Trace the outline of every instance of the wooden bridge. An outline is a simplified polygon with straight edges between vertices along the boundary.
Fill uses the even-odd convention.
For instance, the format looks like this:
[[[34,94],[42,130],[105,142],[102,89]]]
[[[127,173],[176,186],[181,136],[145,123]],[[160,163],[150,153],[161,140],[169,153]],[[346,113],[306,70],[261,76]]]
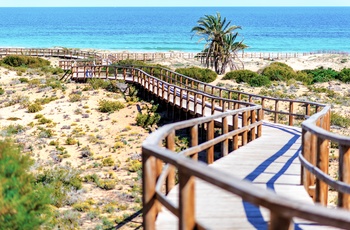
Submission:
[[[206,84],[166,69],[153,67],[130,67],[103,65],[89,65],[87,66],[71,67],[72,80],[85,81],[90,78],[100,78],[108,80],[122,80],[137,85],[143,92],[143,96],[164,104],[172,120],[185,120],[164,126],[151,134],[144,143],[142,148],[143,178],[143,224],[145,229],[320,229],[339,228],[350,229],[350,214],[347,210],[350,206],[350,138],[330,133],[330,106],[311,102],[275,98],[245,93]],[[339,145],[339,181],[328,176],[329,149],[330,141]],[[338,192],[337,209],[327,208],[329,186]],[[185,149],[176,149],[176,138],[179,134],[190,136],[190,146]],[[294,127],[300,122],[301,128]]]
[[[225,89],[201,82],[163,68],[150,67],[90,66],[73,70],[73,80],[87,80],[86,68],[91,69],[93,77],[112,80],[122,79],[139,86],[144,96],[165,104],[168,109],[168,115],[174,119],[183,117],[185,120],[162,127],[150,135],[144,143],[142,152],[143,162],[143,216],[145,229],[291,229],[331,229],[329,227],[350,229],[350,213],[345,209],[349,208],[350,179],[349,174],[350,150],[350,138],[340,136],[330,133],[330,106],[311,102],[274,98]],[[339,166],[339,181],[328,176],[329,141],[338,143],[340,147]],[[175,136],[185,133],[190,137],[190,146],[185,150],[176,150]],[[328,190],[329,186],[338,191],[338,209],[327,208]],[[281,118],[287,125],[277,124]],[[301,121],[301,128],[293,127]]]

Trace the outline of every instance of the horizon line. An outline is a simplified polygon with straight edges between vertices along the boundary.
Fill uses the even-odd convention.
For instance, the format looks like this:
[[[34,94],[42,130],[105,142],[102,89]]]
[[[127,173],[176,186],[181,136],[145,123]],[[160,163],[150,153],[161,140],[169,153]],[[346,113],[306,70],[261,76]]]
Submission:
[[[221,8],[231,8],[238,7],[236,8],[243,7],[254,7],[258,8],[262,7],[277,7],[275,8],[284,7],[350,7],[350,5],[317,5],[297,6],[299,5],[293,6],[295,5],[285,6],[274,5],[268,6],[248,6],[250,5],[244,6],[156,6],[158,5],[150,6],[113,6],[107,5],[105,6],[0,6],[0,8],[101,8],[105,7],[120,8],[128,7],[137,8],[143,8],[158,7],[162,8],[179,7],[185,8],[186,7],[191,8],[195,7],[196,8],[210,8],[214,7]]]

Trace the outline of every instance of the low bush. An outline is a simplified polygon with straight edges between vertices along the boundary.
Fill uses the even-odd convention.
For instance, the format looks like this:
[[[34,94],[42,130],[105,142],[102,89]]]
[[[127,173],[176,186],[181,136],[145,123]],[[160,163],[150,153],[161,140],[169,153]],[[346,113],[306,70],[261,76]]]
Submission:
[[[42,172],[37,175],[36,180],[37,183],[42,185],[49,189],[51,193],[51,204],[57,207],[61,207],[67,204],[68,200],[68,193],[71,193],[72,191],[76,191],[82,188],[82,180],[80,176],[80,171],[71,167],[69,164],[64,166],[57,166],[52,168],[46,169]]]
[[[21,67],[38,68],[48,66],[50,65],[50,62],[44,59],[38,57],[34,57],[19,55],[10,55],[3,58],[1,62],[9,66],[14,67]]]
[[[291,67],[284,63],[278,62],[274,62],[268,66],[262,71],[262,75],[266,76],[272,81],[285,81],[294,78],[296,78],[296,74],[294,70]]]
[[[99,100],[99,106],[98,110],[101,112],[106,113],[113,113],[115,111],[119,111],[119,110],[124,108],[125,106],[122,102],[118,101],[110,101],[103,99],[101,100]]]
[[[141,113],[137,114],[136,120],[136,124],[146,129],[148,129],[159,122],[161,118],[161,116],[157,113],[156,112],[158,108],[158,105],[152,105],[154,104],[150,105],[152,106],[146,105],[143,107]],[[142,111],[144,111],[146,112],[142,112]]]
[[[248,82],[250,86],[257,87],[265,86],[269,86],[271,85],[271,81],[270,80],[267,76],[262,75],[259,75],[255,76],[248,81],[250,82]]]
[[[339,80],[345,83],[349,83],[350,81],[350,68],[345,68],[341,70],[338,77]]]
[[[6,92],[5,91],[4,89],[0,87],[0,95],[2,95]]]
[[[308,74],[308,76],[312,78],[312,83],[318,83],[327,82],[339,78],[339,73],[331,68],[325,69],[323,67],[319,67],[321,68],[310,70],[305,70],[301,71],[304,72]]]
[[[258,76],[258,74],[252,71],[248,70],[234,70],[236,71],[231,71],[225,74],[223,78],[221,79],[226,80],[234,80],[238,83],[244,82],[248,83],[251,79]]]
[[[41,111],[43,108],[40,104],[36,103],[32,103],[34,104],[30,104],[28,107],[28,112],[31,113],[35,113]]]
[[[208,83],[212,82],[217,79],[217,74],[213,71],[209,69],[207,69],[196,67],[191,67],[187,68],[178,68],[174,71],[180,74],[184,75],[197,80]]]
[[[100,88],[106,89],[109,86],[110,82],[111,81],[107,80],[96,78],[91,78],[93,79],[88,79],[87,82],[94,90],[96,90]]]
[[[349,117],[345,117],[340,114],[333,112],[331,112],[331,125],[334,125],[339,126],[344,128],[348,128],[350,125],[350,119]]]
[[[22,132],[26,130],[27,129],[23,126],[18,124],[16,125],[12,125],[12,124],[8,126],[2,130],[1,134],[4,136],[9,136],[17,134]]]
[[[138,160],[133,160],[129,162],[128,169],[129,172],[138,172],[136,171],[141,170],[142,166],[142,163]]]

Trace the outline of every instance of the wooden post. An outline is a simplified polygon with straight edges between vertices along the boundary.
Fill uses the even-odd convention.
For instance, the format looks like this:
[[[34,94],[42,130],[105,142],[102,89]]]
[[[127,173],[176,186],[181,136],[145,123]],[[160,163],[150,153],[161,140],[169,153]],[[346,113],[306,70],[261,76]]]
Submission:
[[[185,173],[181,170],[181,167],[179,167],[179,190],[180,188],[179,195],[179,229],[182,230],[194,229],[196,224],[195,221],[195,182],[194,177],[189,175]],[[151,228],[154,229],[156,228]]]
[[[198,125],[195,125],[191,127],[191,147],[197,146],[198,144]],[[198,159],[198,153],[194,153],[191,157],[192,159],[197,161]]]
[[[310,104],[307,104],[306,107],[306,115],[309,116],[310,116]]]
[[[291,229],[291,225],[292,221],[291,218],[285,217],[281,215],[280,214],[275,212],[271,212],[270,215],[270,217],[269,230],[289,230]]]
[[[227,116],[226,116],[222,118],[222,134],[224,134],[228,133],[228,120]],[[224,156],[228,155],[228,139],[225,139],[222,143],[221,150],[222,148],[221,153],[222,151],[222,156]],[[222,107],[223,111],[221,112],[225,112],[225,101],[222,100]]]
[[[275,106],[274,119],[274,123],[278,123],[278,102],[280,101],[276,100],[275,102]]]
[[[259,121],[263,120],[263,116],[264,112],[262,108],[260,109],[258,109],[258,114],[257,121]],[[257,132],[257,136],[258,138],[261,137],[262,133],[262,125],[260,125],[262,124],[258,125]]]
[[[174,166],[170,166],[170,170],[167,177],[166,182],[166,194],[168,194],[175,185],[175,170]],[[175,149],[175,131],[173,131],[167,136],[166,141],[166,148],[172,151],[176,150]]]
[[[350,184],[350,173],[349,175],[350,167],[350,146],[340,145],[339,148],[339,180],[346,183],[346,184]],[[338,206],[349,210],[350,208],[350,194],[344,194],[339,192],[338,197]]]
[[[293,118],[294,120],[293,112],[294,108],[293,110],[293,103],[294,102],[290,101],[289,108],[289,126],[293,126]]]
[[[142,182],[143,192],[143,228],[146,229],[155,229],[155,223],[158,210],[157,207],[157,201],[155,198],[155,190],[157,178],[155,173],[156,171],[156,161],[155,157],[150,156],[143,151],[142,157],[142,161],[143,165],[142,170],[143,184]]]
[[[264,120],[264,116],[265,102],[265,98],[263,97],[262,96],[261,101],[262,112],[261,115],[261,120]]]
[[[233,115],[233,130],[237,130],[238,128],[238,124],[239,116],[240,115],[237,114]],[[238,144],[238,135],[234,135],[236,136],[233,136],[233,150],[237,150],[239,145]]]
[[[246,127],[248,122],[247,119],[247,113],[245,110],[242,115],[242,127],[244,128]],[[242,135],[242,144],[243,146],[247,144],[248,140],[247,141],[248,137],[247,139],[248,135],[248,132],[246,131],[244,131]]]
[[[207,123],[207,141],[214,139],[214,131],[215,133],[214,124],[214,120],[211,120],[211,121]],[[212,146],[207,149],[207,164],[212,164],[214,161],[214,146]]]
[[[203,94],[202,96],[202,109],[201,116],[204,116],[205,114],[205,106],[206,108],[205,101],[206,99],[204,98],[206,98]]]
[[[254,126],[250,131],[250,141],[252,141],[256,139],[256,129]],[[256,121],[256,112],[257,111],[253,110],[251,112],[251,124],[254,124]]]
[[[329,148],[329,143],[327,139],[317,138],[317,158],[316,164],[318,168],[326,174],[328,174],[329,162],[329,151],[328,146]],[[323,182],[316,178],[316,180],[315,201],[320,203],[325,206],[327,206],[328,196],[328,185],[324,182]]]
[[[213,98],[211,98],[211,115],[213,115],[215,111],[215,99]]]

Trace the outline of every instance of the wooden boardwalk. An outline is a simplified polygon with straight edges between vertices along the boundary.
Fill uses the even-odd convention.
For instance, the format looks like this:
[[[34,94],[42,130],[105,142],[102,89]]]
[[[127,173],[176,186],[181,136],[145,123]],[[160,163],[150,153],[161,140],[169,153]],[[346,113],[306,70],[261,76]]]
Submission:
[[[208,166],[229,178],[248,181],[260,191],[270,190],[289,201],[309,206],[314,206],[314,202],[301,183],[301,165],[298,157],[302,149],[302,132],[300,128],[263,122],[261,136],[261,115],[258,108],[253,108],[254,104],[241,101],[238,107],[225,104],[236,102],[204,92],[182,88],[154,78],[130,74],[123,76],[119,74],[112,76],[105,74],[104,79],[123,79],[128,82],[134,82],[138,84],[153,97],[157,97],[173,106],[197,116],[208,117],[217,124],[223,122],[223,112],[228,111],[239,113],[239,121],[232,119],[234,115],[227,115],[230,119],[220,125],[224,134],[225,126],[232,127],[234,131],[241,129],[242,146],[231,153],[214,162],[208,160],[214,157],[208,157],[209,152],[214,150],[214,145],[207,153]],[[277,222],[271,218],[271,210],[262,207],[257,207],[228,191],[198,178],[194,177],[194,204],[194,217],[196,225],[201,229],[279,229],[279,223],[284,224],[283,230],[289,222]],[[157,214],[155,225],[157,229],[189,229],[185,226],[179,227],[180,217],[179,196],[179,186],[175,186],[163,199],[156,190],[156,195],[152,195],[151,199],[166,200],[172,204],[164,204]],[[296,218],[292,218],[294,229],[335,229],[317,224],[312,222]],[[212,136],[205,141],[213,143],[214,131],[214,125],[210,126],[206,122],[207,136],[210,132]],[[148,185],[145,179],[152,184],[159,179],[153,180],[149,175],[144,177],[144,194]],[[85,68],[72,75],[79,79],[85,79]],[[154,154],[161,158],[174,162],[170,156],[161,156],[155,150]],[[146,162],[143,162],[144,169],[143,173],[150,173],[149,169],[145,169]],[[289,110],[293,112],[293,102],[290,102]],[[145,225],[145,229],[153,229],[152,225]],[[252,106],[251,114],[245,111],[251,106]],[[153,166],[149,166],[154,172],[159,171]],[[310,218],[314,221],[318,221],[328,224],[327,222]],[[148,149],[143,155],[151,154]],[[183,222],[187,216],[181,216]],[[149,204],[155,206],[153,200]],[[235,112],[239,107],[241,112]],[[340,212],[342,218],[344,217],[344,213]],[[170,212],[177,213],[177,217]],[[166,134],[161,134],[164,139]],[[149,207],[146,203],[145,210]],[[251,120],[247,121],[247,115]],[[225,138],[229,138],[227,132]],[[150,158],[146,156],[145,161]],[[290,112],[290,117],[294,114]],[[194,137],[198,137],[196,132]],[[187,207],[188,203],[183,204]]]
[[[299,128],[291,127],[268,123],[263,123],[263,136],[230,154],[216,161],[209,166],[226,173],[229,176],[251,181],[255,186],[266,189],[270,189],[282,196],[311,205],[313,204],[312,198],[308,194],[300,183],[300,176],[301,166],[298,158],[298,154],[301,149],[301,133]],[[230,193],[218,188],[199,179],[196,179],[195,186],[196,199],[195,202],[196,218],[201,225],[205,226],[209,226],[209,229],[268,229],[269,219],[269,211],[263,208],[256,207],[247,202],[244,202],[240,197],[234,196]],[[156,225],[158,229],[177,229],[178,223],[178,219],[171,213],[164,208],[158,215]],[[298,219],[294,221],[294,229],[320,229],[321,227],[310,222]],[[169,193],[168,198],[176,204],[178,201],[178,188],[176,187]],[[322,229],[331,229],[329,226]]]

